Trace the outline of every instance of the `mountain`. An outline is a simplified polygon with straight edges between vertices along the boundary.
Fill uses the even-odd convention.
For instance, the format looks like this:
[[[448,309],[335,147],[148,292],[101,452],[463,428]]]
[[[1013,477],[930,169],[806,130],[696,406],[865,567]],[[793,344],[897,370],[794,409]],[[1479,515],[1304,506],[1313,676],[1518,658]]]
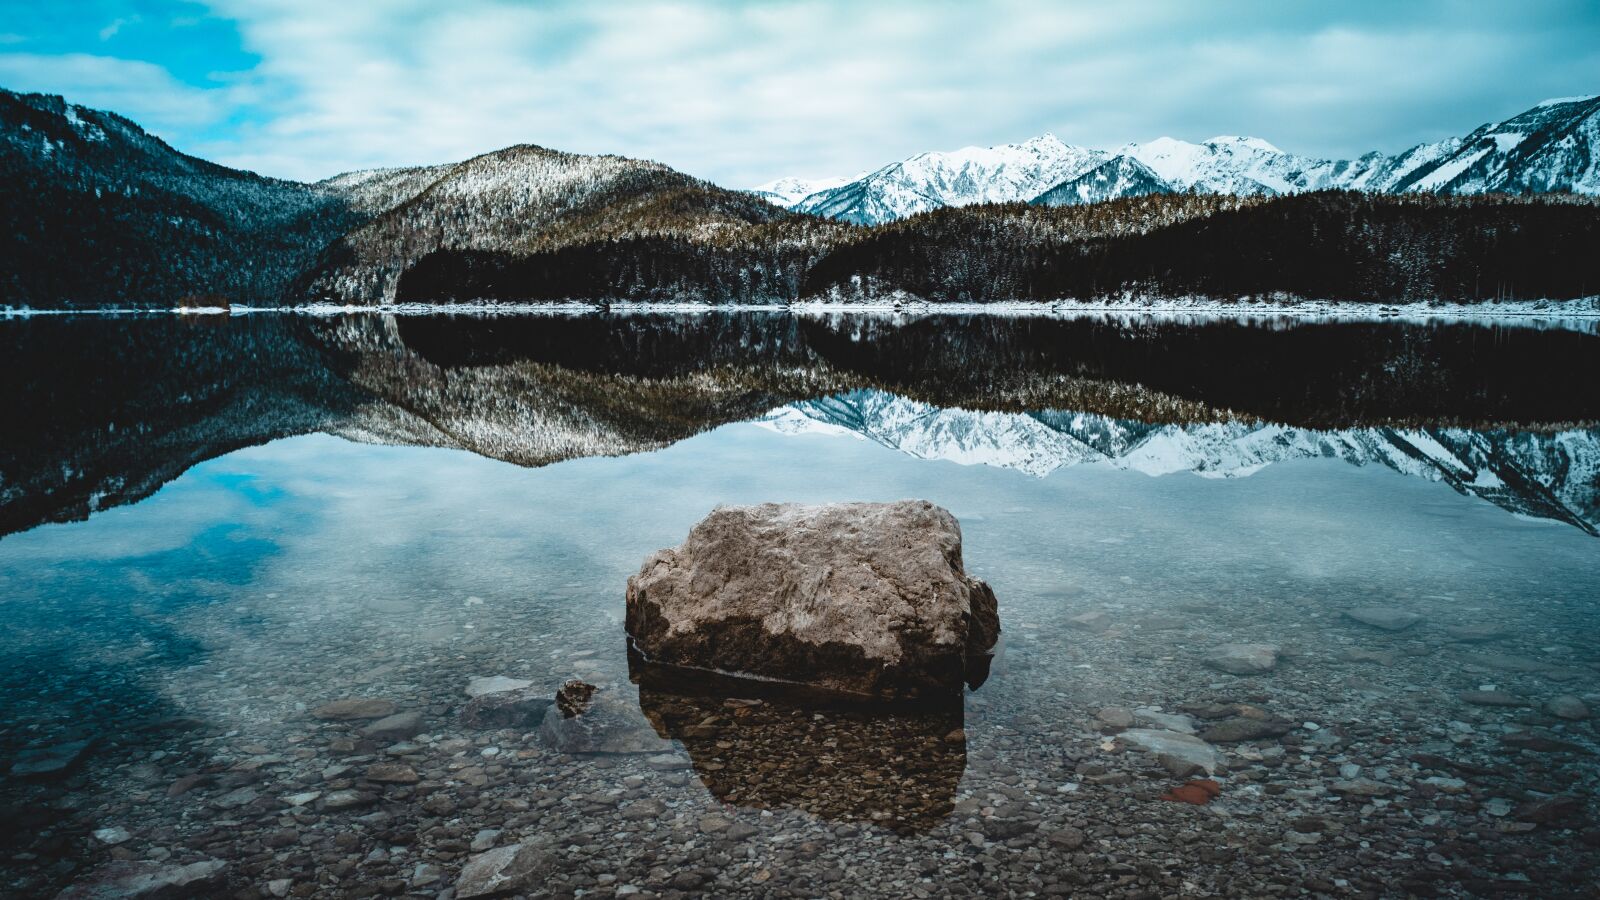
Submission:
[[[785,434],[815,433],[858,436],[918,458],[1008,468],[1041,478],[1058,469],[1092,462],[1155,476],[1186,472],[1212,478],[1246,477],[1273,463],[1299,459],[1334,458],[1356,465],[1379,464],[1405,475],[1448,484],[1460,493],[1478,497],[1517,514],[1562,521],[1600,536],[1600,432],[1576,430],[1547,434],[1443,428],[1417,429],[1370,428],[1321,431],[1268,424],[1229,422],[1159,425],[1081,412],[1044,411],[1025,413],[990,412],[938,407],[879,391],[864,390],[791,404],[768,413],[757,423]]]
[[[1419,145],[1392,156],[1372,152],[1353,160],[1328,160],[1290,154],[1257,137],[1220,136],[1197,144],[1166,137],[1105,151],[1068,145],[1049,134],[1019,144],[918,155],[828,189],[802,196],[795,191],[772,193],[768,198],[800,211],[871,226],[940,208],[985,203],[1030,202],[1046,205],[1096,202],[1160,191],[1268,195],[1335,189],[1381,192],[1425,191],[1450,194],[1574,192],[1600,194],[1600,96],[1549,100],[1502,123],[1482,126],[1468,136]]]
[[[794,214],[744,192],[723,189],[657,163],[620,157],[570,154],[530,145],[519,145],[448,166],[411,170],[387,170],[342,176],[327,184],[359,200],[372,197],[371,207],[389,206],[369,221],[339,237],[295,289],[297,296],[357,303],[393,301],[402,272],[431,253],[474,252],[526,255],[585,244],[600,245],[622,240],[669,236],[700,244],[726,240],[731,232],[791,218]]]
[[[786,177],[756,187],[750,192],[767,201],[781,206],[792,207],[812,194],[839,186],[855,179],[852,178],[836,178],[810,179]]]
[[[1053,206],[1091,204],[1124,197],[1132,197],[1161,193],[1175,193],[1177,189],[1148,166],[1133,157],[1121,154],[1075,178],[1062,182],[1028,201],[1035,205]]]
[[[0,292],[6,305],[172,305],[187,296],[214,295],[252,303],[278,303],[292,280],[310,264],[322,246],[360,220],[334,191],[232,169],[182,154],[120,115],[71,104],[56,96],[0,91],[0,234]]]
[[[929,152],[885,166],[851,182],[807,196],[793,205],[794,210],[870,226],[947,206],[1024,201],[1037,196],[1053,186],[1075,178],[1108,160],[1111,154],[1067,145],[1054,135],[1048,134],[1021,143],[985,148],[970,147],[949,153]]]

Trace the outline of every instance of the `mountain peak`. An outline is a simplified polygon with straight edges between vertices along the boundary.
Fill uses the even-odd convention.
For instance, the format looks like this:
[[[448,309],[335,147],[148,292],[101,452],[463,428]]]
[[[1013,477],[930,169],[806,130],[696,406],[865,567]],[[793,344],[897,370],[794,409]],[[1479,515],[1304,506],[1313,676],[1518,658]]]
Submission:
[[[1278,147],[1263,139],[1245,136],[1222,135],[1211,138],[1203,143],[1210,145],[1219,146],[1230,145],[1234,146],[1245,147],[1263,152],[1277,154],[1284,153]]]

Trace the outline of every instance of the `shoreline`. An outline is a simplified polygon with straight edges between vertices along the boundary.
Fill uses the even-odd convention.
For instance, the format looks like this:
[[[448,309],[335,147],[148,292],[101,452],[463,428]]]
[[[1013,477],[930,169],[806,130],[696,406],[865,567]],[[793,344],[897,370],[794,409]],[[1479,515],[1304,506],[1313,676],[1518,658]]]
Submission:
[[[887,299],[880,301],[812,301],[789,303],[620,302],[606,304],[586,301],[350,304],[318,303],[278,307],[231,306],[155,308],[112,307],[61,309],[0,307],[0,320],[49,316],[234,316],[281,314],[323,317],[350,315],[575,316],[599,314],[687,314],[755,312],[818,316],[859,314],[913,316],[948,315],[1059,318],[1107,317],[1122,320],[1234,320],[1246,323],[1285,319],[1302,325],[1320,322],[1371,322],[1497,324],[1539,328],[1565,328],[1600,333],[1600,296],[1563,301],[1541,300],[1492,303],[1368,303],[1345,301],[1220,301],[1202,298],[1183,298],[1146,301],[1123,299],[1095,302],[1014,301],[990,303],[937,303],[911,299]]]

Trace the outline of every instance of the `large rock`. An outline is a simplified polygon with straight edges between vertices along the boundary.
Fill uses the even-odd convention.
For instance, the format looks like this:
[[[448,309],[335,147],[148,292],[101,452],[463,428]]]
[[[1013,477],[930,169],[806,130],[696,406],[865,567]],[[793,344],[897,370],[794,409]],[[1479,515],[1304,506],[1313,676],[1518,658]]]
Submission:
[[[92,740],[82,740],[26,749],[17,754],[10,767],[12,776],[44,779],[64,775],[84,758],[92,745]]]
[[[638,707],[636,695],[625,695],[626,689],[618,685],[594,685],[572,678],[561,686],[553,703],[546,711],[539,730],[540,738],[551,747],[565,753],[656,754],[672,749],[672,744],[660,736]]]
[[[626,623],[633,649],[649,664],[738,674],[887,700],[946,695],[982,681],[999,629],[995,597],[989,586],[963,572],[960,526],[948,511],[925,501],[810,506],[786,504],[718,508],[695,526],[681,546],[656,552],[628,582]]]
[[[539,726],[552,702],[551,698],[530,690],[500,690],[476,696],[465,705],[460,714],[461,721],[464,726],[477,729],[498,729],[507,728],[532,729]]]
[[[149,861],[113,861],[95,870],[83,879],[57,894],[57,900],[124,900],[129,897],[145,900],[215,896],[225,887],[226,863],[219,860],[206,860],[185,865],[174,865]]]
[[[1344,615],[1353,620],[1372,627],[1390,631],[1399,631],[1411,627],[1421,621],[1423,617],[1413,612],[1393,607],[1377,606],[1367,606],[1345,610]]]

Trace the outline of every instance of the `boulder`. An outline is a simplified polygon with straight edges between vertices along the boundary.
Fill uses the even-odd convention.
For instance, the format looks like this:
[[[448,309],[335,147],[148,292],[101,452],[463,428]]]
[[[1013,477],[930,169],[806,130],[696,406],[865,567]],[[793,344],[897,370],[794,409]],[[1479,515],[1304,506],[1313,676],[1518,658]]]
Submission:
[[[206,860],[185,865],[175,865],[150,861],[118,861],[105,864],[56,895],[57,900],[122,900],[126,898],[175,898],[216,896],[225,886],[226,863],[219,860]]]
[[[1562,695],[1550,699],[1545,705],[1545,711],[1557,717],[1573,721],[1580,721],[1588,719],[1591,714],[1589,709],[1582,699],[1574,695]]]
[[[985,583],[964,573],[959,525],[951,514],[926,500],[813,506],[782,504],[718,508],[695,526],[681,546],[656,552],[628,582],[626,622],[632,650],[647,664],[781,681],[876,699],[903,699],[958,694],[964,682],[975,687],[987,673],[988,659],[1000,632],[994,594]]]
[[[547,708],[539,730],[540,739],[553,748],[566,753],[659,754],[673,749],[672,744],[661,737],[639,709],[636,696],[626,696],[623,687],[616,685],[594,685],[572,678],[561,686],[552,705]]]
[[[1231,674],[1240,675],[1262,674],[1273,670],[1277,665],[1279,649],[1276,645],[1262,644],[1230,643],[1218,647],[1206,654],[1202,661],[1208,667]]]

